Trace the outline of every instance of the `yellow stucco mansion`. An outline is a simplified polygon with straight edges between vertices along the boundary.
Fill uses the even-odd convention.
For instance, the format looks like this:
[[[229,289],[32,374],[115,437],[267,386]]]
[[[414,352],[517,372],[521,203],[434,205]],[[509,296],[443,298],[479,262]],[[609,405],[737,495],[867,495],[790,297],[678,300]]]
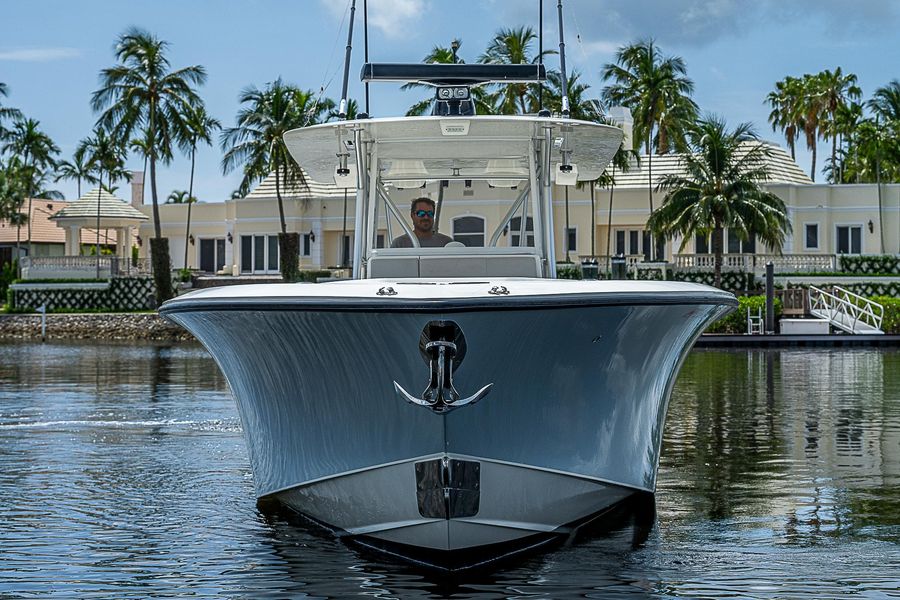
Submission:
[[[900,185],[845,184],[841,185],[813,184],[782,148],[772,145],[769,163],[770,180],[765,186],[786,202],[792,227],[779,259],[827,269],[827,261],[839,254],[900,254]],[[614,189],[595,187],[592,201],[590,188],[554,187],[556,256],[559,261],[623,254],[631,261],[664,260],[685,266],[708,266],[710,248],[708,239],[673,240],[650,253],[651,245],[645,226],[649,211],[647,156],[643,156],[639,167],[617,175]],[[186,267],[208,273],[261,275],[279,273],[277,234],[281,230],[273,176],[269,177],[243,198],[223,202],[195,203],[192,208],[190,235],[186,236],[187,204],[160,205],[162,232],[169,240],[174,269]],[[300,233],[301,267],[313,269],[347,266],[353,257],[354,195],[327,182],[309,181],[306,187],[283,193],[287,230]],[[475,181],[453,183],[439,190],[440,182],[424,182],[424,187],[392,191],[391,197],[402,210],[412,198],[426,196],[435,199],[442,196],[439,230],[468,245],[482,245],[501,219],[516,190]],[[733,267],[771,252],[751,239],[744,241],[725,233],[726,264]],[[151,219],[141,223],[137,238],[141,256],[147,256],[153,229],[151,206],[140,204],[142,182],[139,172],[132,183],[132,204]],[[652,170],[654,187],[660,176],[680,170],[679,155],[653,156]],[[499,245],[519,245],[522,220],[513,220]],[[378,243],[390,244],[389,238],[399,234],[399,226],[390,227],[381,216],[378,231]],[[653,191],[653,203],[657,208],[662,203],[664,194]],[[187,236],[187,266],[184,259]]]

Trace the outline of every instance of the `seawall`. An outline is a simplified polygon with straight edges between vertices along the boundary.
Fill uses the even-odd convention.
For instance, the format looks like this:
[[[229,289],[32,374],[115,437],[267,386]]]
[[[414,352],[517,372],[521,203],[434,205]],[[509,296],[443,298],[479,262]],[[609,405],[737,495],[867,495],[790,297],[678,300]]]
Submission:
[[[193,341],[194,337],[180,327],[167,321],[155,313],[79,313],[77,314],[47,314],[46,319],[46,335],[48,340],[59,339],[109,340],[188,341]],[[9,314],[0,316],[0,339],[41,340],[41,314]]]

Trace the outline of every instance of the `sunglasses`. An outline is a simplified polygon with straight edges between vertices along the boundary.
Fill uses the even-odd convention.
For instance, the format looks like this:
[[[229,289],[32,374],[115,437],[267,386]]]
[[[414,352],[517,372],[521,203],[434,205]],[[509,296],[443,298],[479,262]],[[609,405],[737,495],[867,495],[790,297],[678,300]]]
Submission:
[[[433,218],[434,216],[434,211],[432,210],[426,210],[420,209],[414,212],[415,216],[419,218],[422,218],[426,216]]]

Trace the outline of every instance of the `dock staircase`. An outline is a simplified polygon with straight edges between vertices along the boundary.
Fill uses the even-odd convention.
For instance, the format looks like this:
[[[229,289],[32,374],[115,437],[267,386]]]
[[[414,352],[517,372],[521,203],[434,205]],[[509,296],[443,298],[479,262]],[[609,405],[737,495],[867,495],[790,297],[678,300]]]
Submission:
[[[810,313],[815,317],[829,321],[832,326],[852,334],[861,334],[878,335],[884,333],[881,328],[883,319],[884,307],[879,304],[843,288],[834,286],[830,292],[811,285],[808,290]]]

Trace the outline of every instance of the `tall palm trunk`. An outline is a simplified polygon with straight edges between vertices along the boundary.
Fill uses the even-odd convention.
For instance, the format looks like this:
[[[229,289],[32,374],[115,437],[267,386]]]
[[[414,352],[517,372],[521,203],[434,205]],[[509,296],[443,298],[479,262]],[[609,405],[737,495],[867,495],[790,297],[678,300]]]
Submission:
[[[184,268],[189,268],[188,260],[189,248],[190,229],[192,198],[192,192],[194,176],[196,144],[194,143],[191,150],[191,168],[189,188],[187,201],[188,203],[187,210],[185,244],[184,259]]]
[[[148,143],[151,191],[151,197],[153,209],[155,237],[150,241],[152,268],[154,280],[156,287],[156,299],[158,305],[173,297],[171,274],[171,267],[168,240],[162,237],[156,180],[156,153],[154,121],[155,111],[155,103],[151,100],[149,114],[149,122],[147,139]]]
[[[721,288],[721,278],[723,259],[723,243],[724,231],[722,226],[717,222],[712,234],[712,241],[714,256],[714,287]]]
[[[280,260],[279,265],[281,274],[284,281],[289,282],[297,281],[299,277],[299,256],[300,246],[299,244],[300,234],[296,232],[288,233],[286,227],[286,221],[281,193],[280,179],[282,170],[280,167],[276,167],[276,193],[278,204],[281,227],[281,232],[278,237],[279,241]],[[283,176],[286,178],[286,169]]]
[[[652,171],[652,127],[649,127],[647,144],[648,156],[648,195],[650,216],[652,217],[654,210],[653,202]],[[648,253],[651,261],[653,258],[653,237],[652,234],[649,238],[650,247]]]

